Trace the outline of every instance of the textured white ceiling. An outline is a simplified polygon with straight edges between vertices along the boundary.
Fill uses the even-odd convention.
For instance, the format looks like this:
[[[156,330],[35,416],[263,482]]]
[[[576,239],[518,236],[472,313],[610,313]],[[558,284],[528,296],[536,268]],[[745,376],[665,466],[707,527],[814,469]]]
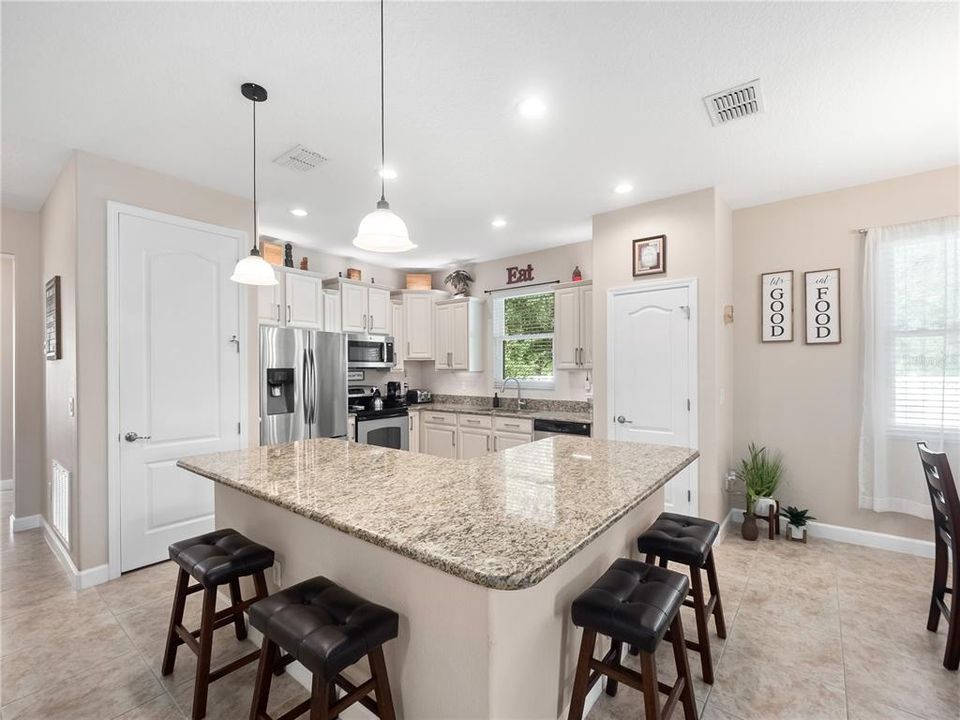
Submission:
[[[591,214],[715,184],[733,208],[954,164],[958,161],[958,4],[875,3],[387,3],[387,161],[401,173],[386,191],[393,207],[407,222],[418,250],[401,256],[376,256],[396,265],[434,266],[457,260],[486,259],[589,238]],[[243,196],[250,196],[250,104],[238,93],[241,82],[255,81],[269,88],[270,100],[260,108],[263,231],[335,253],[357,255],[350,244],[358,222],[378,199],[377,3],[2,3],[2,188],[4,205],[38,208],[72,147],[100,154]],[[714,129],[709,123],[702,96],[757,77],[765,87],[766,113]],[[323,153],[330,161],[307,176],[271,165],[271,159],[298,142]],[[550,106],[547,118],[533,124],[518,117],[513,107],[530,92],[542,95]],[[613,195],[612,186],[627,179],[637,188],[630,195]],[[510,220],[499,232],[489,225],[496,214]],[[294,205],[310,210],[307,219],[288,215]]]

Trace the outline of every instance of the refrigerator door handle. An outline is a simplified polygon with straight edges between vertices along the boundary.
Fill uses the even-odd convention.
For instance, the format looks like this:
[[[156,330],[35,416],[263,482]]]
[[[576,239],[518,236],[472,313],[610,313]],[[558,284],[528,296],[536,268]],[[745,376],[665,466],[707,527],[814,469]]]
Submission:
[[[300,384],[302,396],[301,401],[304,423],[308,425],[309,421],[308,399],[309,393],[309,376],[308,357],[307,350],[304,348],[302,360],[302,380]]]
[[[310,405],[310,422],[311,426],[316,422],[317,384],[317,373],[315,356],[312,346],[309,351],[311,370],[311,382]]]

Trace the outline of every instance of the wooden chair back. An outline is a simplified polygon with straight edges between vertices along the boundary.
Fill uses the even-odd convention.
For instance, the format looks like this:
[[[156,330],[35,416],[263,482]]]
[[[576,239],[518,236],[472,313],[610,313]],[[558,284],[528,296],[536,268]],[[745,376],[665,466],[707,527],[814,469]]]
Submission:
[[[948,545],[956,556],[960,539],[960,500],[955,482],[946,453],[930,451],[925,442],[918,442],[918,448],[931,501],[934,519],[936,537]]]

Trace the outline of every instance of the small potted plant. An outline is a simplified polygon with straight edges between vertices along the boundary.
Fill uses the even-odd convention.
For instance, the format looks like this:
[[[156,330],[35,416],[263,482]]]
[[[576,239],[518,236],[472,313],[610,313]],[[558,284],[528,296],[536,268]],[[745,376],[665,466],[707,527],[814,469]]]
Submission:
[[[794,506],[788,506],[785,510],[781,511],[781,515],[788,520],[787,531],[787,539],[805,543],[807,542],[807,525],[809,521],[817,519],[813,516],[809,515],[809,509],[800,509]]]
[[[450,272],[444,279],[444,283],[452,287],[455,293],[455,297],[467,297],[469,290],[469,284],[473,282],[473,278],[467,270],[460,269]]]
[[[758,504],[763,504],[767,509],[770,502],[775,502],[772,497],[778,485],[783,472],[782,459],[779,455],[769,455],[766,448],[751,442],[748,447],[748,458],[742,459],[739,467],[736,472],[738,478],[744,485],[746,504],[741,532],[746,540],[756,540],[759,532],[756,522],[756,513]]]

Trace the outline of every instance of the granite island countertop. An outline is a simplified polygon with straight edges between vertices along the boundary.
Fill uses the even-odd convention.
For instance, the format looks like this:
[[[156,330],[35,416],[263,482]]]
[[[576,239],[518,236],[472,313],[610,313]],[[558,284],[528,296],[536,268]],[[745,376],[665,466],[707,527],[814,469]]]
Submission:
[[[177,464],[184,469],[481,586],[514,591],[537,584],[653,493],[699,456],[690,448],[599,440],[560,435],[468,460],[454,460],[332,439],[319,439],[183,458]]]
[[[586,423],[593,423],[593,413],[543,409],[522,409],[522,410],[454,403],[424,403],[408,405],[408,412],[427,412],[431,411],[478,415],[550,420]]]

